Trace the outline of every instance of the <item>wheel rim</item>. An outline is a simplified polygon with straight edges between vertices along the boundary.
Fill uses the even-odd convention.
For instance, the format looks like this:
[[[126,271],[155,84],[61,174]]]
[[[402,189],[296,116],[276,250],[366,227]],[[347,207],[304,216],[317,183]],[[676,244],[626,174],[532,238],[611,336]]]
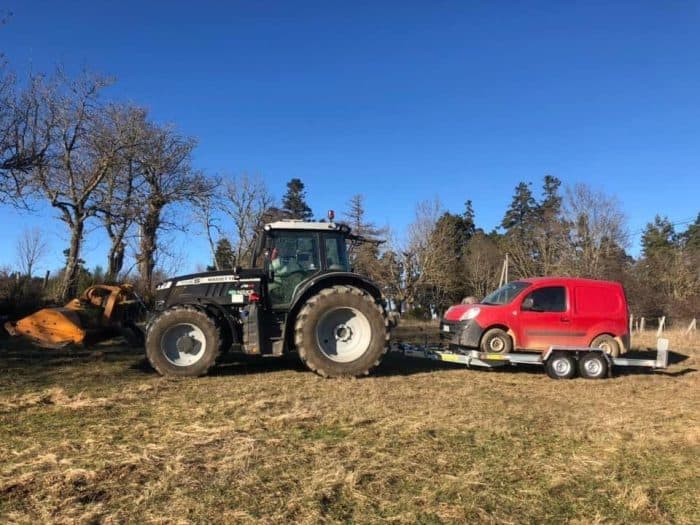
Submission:
[[[186,323],[181,323],[168,328],[161,339],[161,351],[166,360],[173,365],[183,367],[190,366],[196,363],[203,357],[206,350],[206,338],[203,331],[198,327],[192,324]]]
[[[371,342],[371,329],[369,321],[363,313],[353,308],[347,307],[338,307],[326,312],[319,321],[316,328],[316,336],[319,348],[324,355],[333,361],[344,363],[356,360],[366,352]]]
[[[570,373],[572,366],[569,360],[565,358],[555,358],[553,364],[553,368],[555,372],[558,376],[564,376]]]
[[[488,346],[490,351],[498,353],[502,352],[505,348],[505,343],[501,337],[494,337],[489,340]]]
[[[612,354],[614,350],[613,345],[609,340],[603,340],[598,343],[597,347],[601,349],[606,353],[608,354]]]
[[[584,368],[588,376],[597,376],[601,374],[603,369],[603,366],[599,359],[587,359],[584,363]]]

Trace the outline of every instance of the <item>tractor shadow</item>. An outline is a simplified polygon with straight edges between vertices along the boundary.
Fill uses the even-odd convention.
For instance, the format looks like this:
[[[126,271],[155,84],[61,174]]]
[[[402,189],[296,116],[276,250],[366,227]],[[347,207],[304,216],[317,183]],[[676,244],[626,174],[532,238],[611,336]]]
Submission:
[[[38,348],[20,339],[0,337],[0,367],[7,371],[14,370],[35,384],[53,384],[59,369],[65,369],[83,363],[92,363],[98,367],[100,362],[111,363],[128,370],[150,375],[157,375],[145,357],[143,348],[129,347],[118,340],[102,343],[91,348],[77,347],[68,347],[60,349],[50,349]],[[404,356],[397,352],[389,352],[369,377],[407,376],[445,371],[472,370],[482,373],[533,374],[544,374],[542,367],[534,365],[505,366],[494,368],[467,367],[459,364]],[[216,377],[287,372],[311,373],[296,354],[274,357],[249,356],[237,353],[230,353],[222,356],[217,364],[210,370],[209,375]],[[645,368],[627,367],[616,367],[614,376],[655,374],[678,377],[698,371],[692,365],[682,368],[678,366],[688,360],[690,356],[674,351],[669,351],[668,358],[669,369],[653,371]],[[656,351],[649,349],[645,351],[634,351],[624,355],[630,358],[653,359]],[[423,344],[422,337],[415,337],[416,344]]]

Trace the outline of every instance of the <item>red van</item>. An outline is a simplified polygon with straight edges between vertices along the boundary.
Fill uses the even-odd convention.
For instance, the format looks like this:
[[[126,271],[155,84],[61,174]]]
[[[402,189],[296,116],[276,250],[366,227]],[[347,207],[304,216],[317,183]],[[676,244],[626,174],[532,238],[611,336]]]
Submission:
[[[462,304],[453,306],[447,310],[440,326],[441,338],[451,345],[467,348],[478,348],[485,352],[506,353],[519,350],[530,351],[545,351],[552,345],[599,347],[614,357],[629,350],[628,308],[624,290],[620,283],[585,279],[544,277],[523,279],[509,283],[490,294],[477,304]]]

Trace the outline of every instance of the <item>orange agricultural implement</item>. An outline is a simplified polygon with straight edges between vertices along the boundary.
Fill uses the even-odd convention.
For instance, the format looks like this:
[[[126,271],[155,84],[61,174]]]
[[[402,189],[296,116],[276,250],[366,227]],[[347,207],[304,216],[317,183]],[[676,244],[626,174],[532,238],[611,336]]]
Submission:
[[[51,307],[42,309],[15,322],[5,322],[5,328],[11,336],[23,336],[40,346],[55,348],[71,344],[90,344],[120,334],[127,336],[132,340],[137,340],[142,337],[135,323],[143,305],[130,285],[113,286],[109,285],[96,285],[89,288],[78,298],[72,300],[62,307]]]

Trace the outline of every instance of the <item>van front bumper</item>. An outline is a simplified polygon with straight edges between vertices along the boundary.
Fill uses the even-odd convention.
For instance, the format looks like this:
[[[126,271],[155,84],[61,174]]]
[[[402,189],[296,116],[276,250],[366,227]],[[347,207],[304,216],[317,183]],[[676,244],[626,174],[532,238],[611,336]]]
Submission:
[[[467,348],[478,348],[484,331],[482,327],[474,320],[458,321],[454,321],[442,320],[440,324],[440,338],[442,342],[452,345]]]

